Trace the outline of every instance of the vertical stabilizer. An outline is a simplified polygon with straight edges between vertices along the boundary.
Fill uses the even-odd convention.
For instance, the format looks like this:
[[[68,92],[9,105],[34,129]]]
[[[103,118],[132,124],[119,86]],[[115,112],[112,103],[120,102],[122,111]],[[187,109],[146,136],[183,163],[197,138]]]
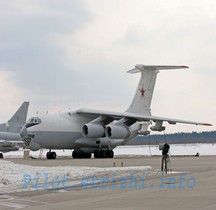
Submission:
[[[186,66],[153,66],[149,65],[137,64],[134,69],[133,69],[127,72],[130,73],[141,73],[140,82],[139,80],[138,86],[136,90],[135,95],[130,106],[129,107],[126,111],[127,112],[136,113],[140,113],[146,115],[151,115],[151,110],[150,108],[154,89],[157,76],[157,72],[158,74],[160,69],[161,70],[176,69],[189,68]]]
[[[19,133],[20,131],[20,130],[25,123],[26,121],[28,110],[29,102],[23,102],[23,103],[20,107],[7,123],[0,124],[0,131],[5,132],[10,132]]]

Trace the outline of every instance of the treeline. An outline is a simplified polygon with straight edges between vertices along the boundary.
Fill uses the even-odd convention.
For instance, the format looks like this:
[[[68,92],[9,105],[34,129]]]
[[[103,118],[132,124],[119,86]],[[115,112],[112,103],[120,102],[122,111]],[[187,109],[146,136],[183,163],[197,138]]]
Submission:
[[[204,131],[206,132],[202,132],[196,133],[198,132],[186,133],[182,133],[166,134],[162,134],[143,136],[138,136],[133,139],[126,144],[129,145],[153,145],[164,144],[162,143],[167,142],[170,144],[177,144],[196,143],[216,143],[216,131]]]

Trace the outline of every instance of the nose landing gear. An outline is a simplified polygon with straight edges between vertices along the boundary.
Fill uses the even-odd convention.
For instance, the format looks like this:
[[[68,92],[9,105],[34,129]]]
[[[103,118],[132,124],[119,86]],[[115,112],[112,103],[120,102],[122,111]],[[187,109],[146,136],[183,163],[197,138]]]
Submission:
[[[48,151],[46,155],[47,159],[56,159],[56,155],[57,156],[55,152],[51,152],[51,149],[49,152]]]

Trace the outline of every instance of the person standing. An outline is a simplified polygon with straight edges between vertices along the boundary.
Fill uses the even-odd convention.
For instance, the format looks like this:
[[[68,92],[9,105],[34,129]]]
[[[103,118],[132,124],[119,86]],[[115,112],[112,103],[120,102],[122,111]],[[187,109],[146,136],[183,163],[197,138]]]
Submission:
[[[165,167],[165,171],[167,174],[167,161],[168,153],[170,148],[169,144],[165,143],[162,149],[162,158],[161,171],[164,171],[164,165]]]

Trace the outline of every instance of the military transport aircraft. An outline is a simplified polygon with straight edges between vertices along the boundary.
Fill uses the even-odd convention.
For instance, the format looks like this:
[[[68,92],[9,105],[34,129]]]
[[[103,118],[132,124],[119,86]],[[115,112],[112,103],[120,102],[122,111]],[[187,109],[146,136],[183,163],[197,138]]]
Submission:
[[[8,122],[0,124],[0,151],[4,153],[6,152],[15,151],[19,150],[19,146],[22,145],[24,146],[24,144],[21,137],[20,136],[20,131],[25,124],[26,122],[27,114],[28,110],[29,102],[23,102],[23,103],[17,111],[11,118]],[[0,154],[0,158],[3,158],[3,154],[1,152]]]
[[[140,134],[149,134],[148,126],[153,123],[150,128],[152,131],[161,131],[165,130],[163,123],[164,121],[170,124],[182,123],[189,124],[210,126],[211,124],[207,123],[197,122],[152,116],[150,107],[157,74],[161,70],[178,69],[189,68],[186,66],[156,66],[137,64],[134,69],[127,72],[130,73],[141,73],[141,77],[132,102],[128,109],[124,112],[118,112],[83,109],[79,109],[75,111],[68,111],[63,113],[52,115],[51,114],[39,115],[31,118],[22,129],[20,133],[25,144],[30,150],[35,151],[44,148],[50,149],[47,153],[47,159],[55,159],[57,153],[50,151],[56,149],[73,149],[72,158],[91,158],[92,152],[95,158],[113,158],[114,154],[113,149],[117,146],[126,144],[131,139]]]

